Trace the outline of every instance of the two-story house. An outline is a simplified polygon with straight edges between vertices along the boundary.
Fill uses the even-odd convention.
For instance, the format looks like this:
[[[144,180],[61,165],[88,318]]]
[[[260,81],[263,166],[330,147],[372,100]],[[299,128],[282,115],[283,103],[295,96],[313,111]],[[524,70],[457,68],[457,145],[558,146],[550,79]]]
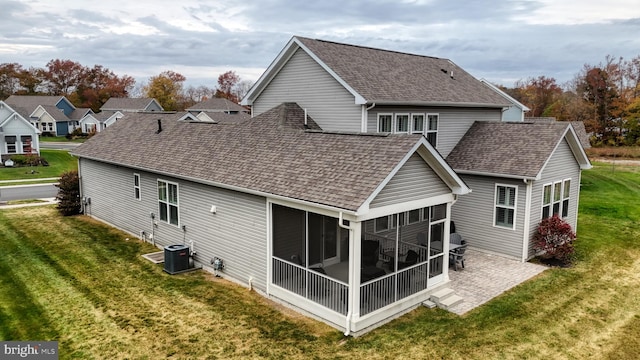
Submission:
[[[523,260],[533,255],[529,250],[530,225],[555,212],[574,222],[580,168],[590,166],[569,124],[547,124],[543,135],[535,124],[501,122],[502,110],[509,105],[505,99],[448,60],[294,37],[244,99],[244,104],[252,106],[253,118],[246,121],[205,121],[187,113],[139,113],[88,140],[73,152],[78,158],[85,212],[160,246],[181,243],[189,247],[195,265],[211,270],[321,319],[350,334],[364,332],[416,307],[449,282],[449,236],[453,222],[472,247]],[[495,160],[505,167],[481,166]],[[569,171],[556,174],[559,164]],[[509,134],[521,136],[506,142]],[[545,141],[529,142],[544,135]],[[464,155],[473,148],[472,158]]]

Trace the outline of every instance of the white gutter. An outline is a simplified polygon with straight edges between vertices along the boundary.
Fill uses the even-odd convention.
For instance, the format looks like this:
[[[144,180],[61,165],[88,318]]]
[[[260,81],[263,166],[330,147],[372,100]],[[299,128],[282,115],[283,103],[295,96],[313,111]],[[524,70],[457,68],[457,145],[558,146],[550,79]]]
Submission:
[[[362,111],[361,128],[361,132],[366,133],[367,131],[368,111],[372,109],[376,106],[376,105],[375,101],[371,106],[367,107],[366,108],[366,104],[362,104]]]
[[[208,185],[220,188],[263,197],[271,199],[281,200],[318,208],[334,212],[343,212],[355,216],[360,215],[355,211],[314,202],[287,197],[257,190],[253,190],[236,186],[191,177],[182,175],[174,174],[159,170],[133,166],[129,164],[118,163],[113,161],[108,161],[84,155],[76,155],[72,153],[73,156],[99,162],[138,170],[179,179],[185,180],[196,183]]]

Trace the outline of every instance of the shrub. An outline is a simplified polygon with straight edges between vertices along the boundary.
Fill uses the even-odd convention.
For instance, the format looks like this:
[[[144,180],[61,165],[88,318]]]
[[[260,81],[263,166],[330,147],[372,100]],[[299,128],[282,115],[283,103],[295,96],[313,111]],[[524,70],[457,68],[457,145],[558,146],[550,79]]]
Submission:
[[[58,211],[64,216],[76,215],[81,212],[81,208],[80,189],[78,171],[70,171],[62,174],[58,185],[56,185],[59,189],[56,199],[59,201],[57,207]]]
[[[9,158],[14,162],[14,166],[18,167],[23,166],[33,166],[44,165],[45,160],[41,157],[37,155],[31,154],[27,155],[13,155]]]
[[[543,219],[539,224],[536,232],[534,236],[534,249],[542,259],[556,259],[565,263],[569,263],[574,252],[574,247],[573,243],[577,237],[569,224],[556,215],[552,217]]]

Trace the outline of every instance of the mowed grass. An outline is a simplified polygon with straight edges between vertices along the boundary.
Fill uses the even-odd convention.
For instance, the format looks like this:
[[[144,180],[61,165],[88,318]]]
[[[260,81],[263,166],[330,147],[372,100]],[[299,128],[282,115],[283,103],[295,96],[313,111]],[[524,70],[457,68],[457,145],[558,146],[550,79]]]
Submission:
[[[57,216],[53,207],[0,210],[0,340],[59,340],[61,358],[147,358],[205,358],[432,359],[637,359],[640,348],[640,208],[640,172],[635,168],[622,168],[596,164],[595,169],[583,172],[576,265],[568,269],[551,269],[461,317],[442,310],[420,308],[359,338],[345,338],[341,332],[278,306],[252,291],[201,272],[170,276],[162,271],[162,267],[142,259],[140,255],[157,249],[83,216],[64,218]]]
[[[49,166],[23,167],[18,167],[10,168],[0,167],[0,180],[33,179],[37,179],[58,177],[66,171],[77,170],[77,158],[70,155],[68,151],[61,150],[41,149],[41,155],[49,164]]]

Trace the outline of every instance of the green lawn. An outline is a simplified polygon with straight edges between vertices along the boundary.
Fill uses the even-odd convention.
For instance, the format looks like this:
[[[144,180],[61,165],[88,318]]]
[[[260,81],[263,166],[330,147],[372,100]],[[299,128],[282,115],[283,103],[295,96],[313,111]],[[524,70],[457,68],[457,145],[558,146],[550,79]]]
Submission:
[[[420,308],[359,338],[345,338],[339,331],[274,304],[254,292],[201,272],[170,276],[162,271],[162,267],[142,259],[140,255],[157,249],[83,216],[60,218],[50,206],[0,211],[0,340],[59,340],[61,358],[133,358],[156,359],[164,358],[387,359],[636,359],[640,351],[640,208],[640,172],[636,169],[596,164],[595,169],[583,172],[576,265],[568,269],[551,269],[461,317],[439,309]]]
[[[64,172],[77,169],[77,159],[70,155],[68,151],[59,150],[41,149],[41,156],[46,159],[50,166],[24,167],[7,168],[1,167],[0,170],[0,180],[34,179],[51,178],[60,176]]]

